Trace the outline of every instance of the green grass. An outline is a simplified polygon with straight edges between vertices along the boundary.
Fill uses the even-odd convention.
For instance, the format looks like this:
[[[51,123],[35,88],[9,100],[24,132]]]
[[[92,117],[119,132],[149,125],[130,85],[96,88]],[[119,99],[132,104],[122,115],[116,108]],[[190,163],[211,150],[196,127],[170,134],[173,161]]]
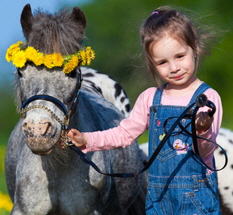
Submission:
[[[139,138],[138,136],[138,140],[137,138],[139,144],[145,143],[148,142],[148,131],[145,131]]]
[[[7,210],[0,209],[0,215],[10,215],[10,212],[6,211]]]
[[[4,193],[6,194],[7,192],[5,178],[4,163],[5,156],[6,146],[5,144],[1,144],[5,142],[6,142],[6,138],[0,138],[0,192]]]
[[[11,202],[8,196],[6,195],[8,194],[7,190],[5,177],[4,164],[5,155],[7,139],[8,138],[0,137],[0,197],[1,195],[0,202],[0,215],[8,215],[10,214],[9,207],[11,207]]]
[[[10,213],[4,210],[1,210],[0,208],[0,214],[3,215],[9,215]]]

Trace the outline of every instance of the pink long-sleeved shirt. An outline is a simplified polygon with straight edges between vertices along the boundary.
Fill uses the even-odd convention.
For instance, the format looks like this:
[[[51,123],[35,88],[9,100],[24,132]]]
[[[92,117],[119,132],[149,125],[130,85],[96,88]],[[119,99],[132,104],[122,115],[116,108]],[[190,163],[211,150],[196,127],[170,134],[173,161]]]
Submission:
[[[108,150],[123,147],[123,148],[129,145],[138,137],[145,131],[149,128],[149,124],[150,106],[152,106],[153,99],[157,88],[155,87],[151,87],[140,94],[131,112],[129,117],[121,121],[119,126],[104,131],[90,132],[85,133],[85,135],[87,142],[86,146],[82,148],[83,152],[97,151],[102,150]],[[214,103],[216,107],[216,112],[214,115],[214,120],[211,126],[207,132],[201,136],[205,138],[215,141],[221,124],[222,118],[222,106],[220,97],[216,91],[210,88],[205,93],[208,99]],[[210,142],[202,140],[198,140],[198,145],[200,153],[207,165],[212,166],[213,153],[216,147],[216,145]],[[187,106],[193,94],[188,95],[180,97],[172,97],[168,96],[164,91],[161,101],[162,105],[166,105]],[[207,111],[209,107],[204,107],[199,109],[199,111]]]

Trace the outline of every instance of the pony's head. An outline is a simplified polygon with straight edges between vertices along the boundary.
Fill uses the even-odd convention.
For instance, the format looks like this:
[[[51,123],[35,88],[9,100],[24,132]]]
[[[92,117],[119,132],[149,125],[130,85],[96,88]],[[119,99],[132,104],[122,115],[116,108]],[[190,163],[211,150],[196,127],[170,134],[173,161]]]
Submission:
[[[61,104],[69,111],[81,80],[79,70],[76,63],[74,68],[67,73],[64,72],[65,63],[61,66],[56,65],[53,60],[49,64],[45,62],[43,64],[37,65],[34,61],[39,55],[45,58],[49,56],[60,56],[62,61],[70,64],[74,63],[67,57],[79,56],[82,59],[79,52],[83,47],[82,42],[84,35],[84,30],[86,26],[86,20],[83,12],[77,6],[70,12],[66,9],[54,14],[46,13],[39,10],[34,16],[28,3],[24,8],[21,15],[21,24],[26,40],[25,44],[18,43],[13,45],[8,52],[8,56],[11,62],[15,60],[17,69],[15,76],[15,88],[17,103],[19,108],[30,98],[34,96],[41,95],[52,97]],[[26,105],[25,118],[22,123],[22,129],[25,135],[27,144],[32,151],[37,154],[49,154],[55,147],[59,145],[61,135],[64,112],[59,104],[38,97],[37,99],[33,99]],[[16,53],[14,48],[18,49]],[[60,60],[57,57],[56,62]],[[24,64],[20,64],[25,60]],[[51,67],[47,65],[52,65]]]

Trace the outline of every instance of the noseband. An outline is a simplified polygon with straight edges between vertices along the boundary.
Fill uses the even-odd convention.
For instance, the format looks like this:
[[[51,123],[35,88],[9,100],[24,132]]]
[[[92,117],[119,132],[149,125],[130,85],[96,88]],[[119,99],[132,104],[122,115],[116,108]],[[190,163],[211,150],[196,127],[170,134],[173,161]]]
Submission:
[[[20,110],[20,114],[22,118],[26,118],[26,113],[31,110],[37,108],[45,110],[51,114],[53,118],[61,124],[61,129],[62,131],[61,138],[65,146],[69,145],[67,138],[67,132],[69,124],[70,117],[76,107],[77,100],[80,88],[81,88],[82,80],[82,76],[80,66],[78,69],[78,78],[75,91],[76,93],[75,97],[74,97],[72,105],[70,110],[68,111],[66,107],[61,101],[54,97],[47,95],[37,95],[30,97],[25,101],[23,103],[21,106]],[[47,107],[42,105],[33,105],[27,108],[26,107],[32,102],[36,100],[45,100],[50,102],[57,106],[63,113],[64,115],[64,119],[62,120],[51,110]]]
[[[26,118],[26,113],[31,110],[37,108],[45,110],[51,114],[64,128],[68,125],[69,118],[69,114],[67,109],[63,103],[59,100],[54,97],[46,95],[36,95],[29,98],[22,104],[20,114],[22,118]],[[34,105],[27,108],[25,108],[28,104],[36,100],[45,100],[51,102],[57,106],[64,114],[64,121],[63,121],[57,117],[55,113],[47,107],[42,105]]]

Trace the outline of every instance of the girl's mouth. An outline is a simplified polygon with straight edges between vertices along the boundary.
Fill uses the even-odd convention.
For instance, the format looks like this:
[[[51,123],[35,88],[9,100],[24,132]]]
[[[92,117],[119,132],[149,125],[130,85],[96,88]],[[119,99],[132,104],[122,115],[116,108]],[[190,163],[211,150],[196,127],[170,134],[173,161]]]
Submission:
[[[183,78],[184,74],[180,75],[172,78],[175,80],[179,80]]]

